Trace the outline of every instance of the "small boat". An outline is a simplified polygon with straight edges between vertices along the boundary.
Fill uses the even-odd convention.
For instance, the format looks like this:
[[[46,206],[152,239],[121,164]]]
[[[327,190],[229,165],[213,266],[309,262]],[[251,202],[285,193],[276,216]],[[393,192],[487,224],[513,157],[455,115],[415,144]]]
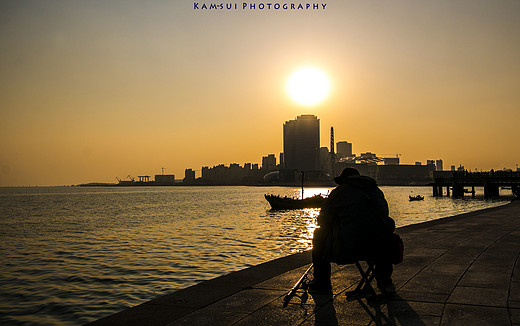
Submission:
[[[409,201],[417,201],[424,200],[424,196],[419,195],[413,196],[410,195],[409,197]]]
[[[314,208],[321,208],[327,198],[319,195],[302,199],[298,199],[287,197],[283,197],[275,195],[268,195],[264,195],[264,196],[271,206],[272,210],[286,210],[291,209]]]

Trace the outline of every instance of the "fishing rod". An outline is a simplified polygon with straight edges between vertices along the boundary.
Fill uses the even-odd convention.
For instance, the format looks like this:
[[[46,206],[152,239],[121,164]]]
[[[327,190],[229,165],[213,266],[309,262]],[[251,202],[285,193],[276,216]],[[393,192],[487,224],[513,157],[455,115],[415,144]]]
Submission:
[[[308,280],[307,278],[310,272],[313,267],[312,263],[306,271],[294,285],[291,290],[287,293],[284,299],[283,308],[287,307],[288,304],[291,299],[295,296],[297,292],[300,288],[304,290],[306,295],[306,293],[308,288]]]

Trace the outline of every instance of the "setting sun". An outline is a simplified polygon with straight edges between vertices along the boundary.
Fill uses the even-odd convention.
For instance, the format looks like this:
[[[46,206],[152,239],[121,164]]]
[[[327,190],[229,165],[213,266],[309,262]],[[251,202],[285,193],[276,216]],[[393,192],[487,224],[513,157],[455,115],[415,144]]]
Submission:
[[[328,77],[322,70],[312,67],[303,67],[293,73],[287,81],[287,90],[291,98],[296,102],[300,104],[309,106],[314,105],[322,101],[329,94],[331,86]]]

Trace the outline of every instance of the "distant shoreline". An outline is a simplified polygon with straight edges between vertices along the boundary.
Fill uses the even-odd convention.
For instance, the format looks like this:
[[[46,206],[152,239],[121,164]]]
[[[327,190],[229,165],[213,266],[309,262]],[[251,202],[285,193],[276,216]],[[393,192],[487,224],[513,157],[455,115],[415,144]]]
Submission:
[[[226,186],[249,187],[294,187],[301,188],[301,184],[288,184],[236,184],[185,184],[180,182],[173,184],[151,184],[125,185],[120,185],[116,183],[95,183],[76,184],[70,185],[38,185],[16,186],[0,186],[0,188],[37,188],[60,187],[112,187],[116,188],[123,187],[121,188],[136,187],[222,187]],[[430,183],[428,184],[378,184],[378,186],[393,186],[397,187],[401,186],[412,187],[430,187],[434,185]],[[332,187],[336,187],[336,184],[328,183],[321,184],[305,184],[304,187],[307,188]]]
[[[257,187],[296,187],[301,188],[301,184],[297,183],[277,183],[267,184],[263,183],[259,184],[204,184],[200,183],[190,184],[181,183],[169,184],[155,184],[151,182],[149,183],[130,185],[123,185],[112,183],[89,183],[85,184],[73,185],[73,187],[148,187],[156,187],[160,186],[165,187],[183,187],[187,186],[202,187],[206,186],[210,187],[215,186],[219,187],[224,186],[234,186]],[[311,183],[303,185],[305,188],[328,187],[336,187],[337,184],[330,182],[325,182],[321,183]],[[424,184],[406,184],[377,184],[380,186],[399,186],[422,187],[432,186],[432,183]]]

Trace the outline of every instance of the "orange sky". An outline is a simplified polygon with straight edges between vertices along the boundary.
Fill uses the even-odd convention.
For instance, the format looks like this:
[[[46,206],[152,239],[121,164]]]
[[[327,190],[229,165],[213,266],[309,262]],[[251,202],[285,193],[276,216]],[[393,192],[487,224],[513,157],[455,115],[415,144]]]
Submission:
[[[326,10],[241,10],[241,2],[223,1],[238,4],[238,10],[195,10],[193,1],[72,1],[68,0],[20,1],[0,1],[0,186],[37,185],[65,185],[89,182],[116,182],[115,177],[161,174],[161,168],[181,179],[186,168],[200,170],[201,166],[234,163],[260,163],[263,155],[282,152],[282,123],[306,112],[320,117],[322,146],[328,146],[330,126],[334,126],[337,141],[351,141],[355,154],[369,151],[384,156],[400,152],[402,164],[443,158],[445,168],[461,164],[472,170],[515,168],[520,162],[520,150],[517,144],[520,116],[520,3],[515,0],[468,0],[454,1],[388,0],[320,1],[326,5]],[[301,106],[290,99],[285,90],[285,83],[292,72],[305,64],[323,69],[331,78],[332,90],[326,101],[312,107]]]

